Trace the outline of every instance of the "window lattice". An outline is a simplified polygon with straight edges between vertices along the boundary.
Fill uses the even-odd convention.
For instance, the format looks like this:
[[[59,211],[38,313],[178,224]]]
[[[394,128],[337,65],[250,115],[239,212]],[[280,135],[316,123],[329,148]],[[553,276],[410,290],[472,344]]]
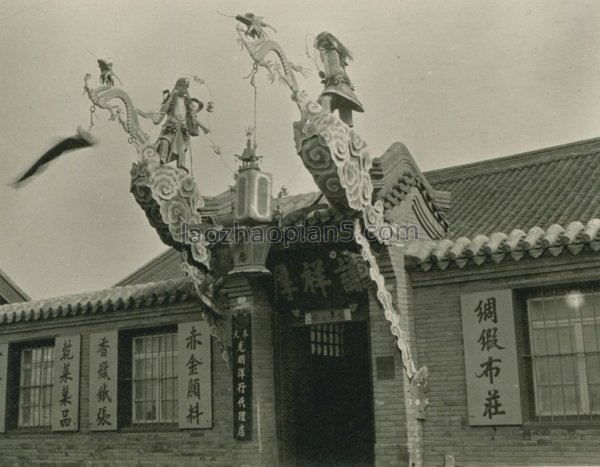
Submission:
[[[132,382],[133,400],[133,422],[138,424],[153,423],[171,423],[177,421],[178,407],[178,383],[176,370],[177,358],[177,333],[164,333],[137,337],[133,338],[133,378]]]
[[[323,324],[319,325],[315,325],[310,327],[311,354],[316,356],[337,357],[343,356],[344,342],[343,325],[339,324]]]
[[[528,300],[529,331],[533,371],[536,415],[540,417],[589,417],[600,414],[600,293],[595,291],[580,291],[576,290],[543,295]]]
[[[52,391],[53,379],[54,350],[52,346],[22,349],[21,354],[21,360],[19,384],[19,410],[18,427],[24,427],[50,426],[51,422]]]

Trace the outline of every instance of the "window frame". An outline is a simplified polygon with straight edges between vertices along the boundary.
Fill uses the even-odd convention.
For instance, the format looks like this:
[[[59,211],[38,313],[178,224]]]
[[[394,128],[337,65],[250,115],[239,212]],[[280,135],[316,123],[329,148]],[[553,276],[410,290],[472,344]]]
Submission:
[[[161,334],[174,333],[176,342],[178,338],[178,328],[177,324],[150,327],[119,330],[118,363],[117,421],[118,430],[131,431],[169,431],[178,429],[178,413],[174,413],[174,420],[169,422],[136,422],[134,418],[134,406],[135,402],[134,385],[133,345],[135,338]],[[178,353],[174,358],[174,365],[173,372],[178,382]],[[178,393],[175,391],[174,398],[178,401]]]
[[[54,374],[52,377],[52,383],[50,386],[50,404],[49,406],[50,416],[48,425],[43,425],[21,426],[20,423],[21,375],[22,363],[22,354],[24,350],[45,347],[50,347],[55,348],[55,338],[43,338],[41,339],[31,340],[20,342],[9,343],[7,381],[6,418],[6,431],[31,432],[48,432],[52,431],[52,409],[54,382]],[[52,363],[53,369],[55,354]]]
[[[345,344],[344,341],[344,330],[343,323],[335,322],[333,323],[322,323],[309,325],[310,343],[312,357],[336,358],[341,358],[345,356],[344,351]]]
[[[532,334],[533,328],[530,324],[530,318],[529,301],[542,298],[565,297],[571,292],[577,291],[581,293],[592,293],[600,298],[600,282],[563,283],[524,289],[514,290],[517,304],[515,322],[516,328],[516,342],[518,354],[519,376],[521,388],[521,401],[524,425],[548,425],[566,427],[572,426],[579,428],[587,425],[597,427],[600,422],[600,413],[595,414],[591,413],[555,414],[539,414],[535,412],[538,403],[536,382],[534,372],[534,358],[532,346]],[[586,353],[584,349],[582,355],[585,360],[586,355],[600,354],[600,346],[597,351]],[[568,355],[577,358],[577,351],[573,349]],[[567,318],[564,324],[573,326],[574,322]],[[600,325],[600,316],[596,316],[596,322]],[[589,394],[589,386],[586,384],[586,393]],[[600,334],[596,336],[600,342]],[[600,312],[600,306],[596,314]]]

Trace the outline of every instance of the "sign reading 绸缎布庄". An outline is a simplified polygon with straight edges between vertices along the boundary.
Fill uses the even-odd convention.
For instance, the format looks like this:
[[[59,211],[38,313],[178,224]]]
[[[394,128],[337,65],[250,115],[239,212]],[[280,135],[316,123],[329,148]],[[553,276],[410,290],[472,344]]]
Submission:
[[[181,323],[178,326],[178,387],[179,399],[178,403],[179,419],[179,428],[212,428],[212,393],[211,370],[211,338],[209,326],[206,321],[195,321],[197,322]]]
[[[514,321],[512,292],[508,290],[495,290],[461,295],[461,304],[469,419],[469,425],[517,425],[522,423]]]
[[[117,429],[117,385],[118,375],[117,371],[118,357],[118,331],[113,331],[90,334],[89,417],[89,428],[93,431],[108,431]]]
[[[232,317],[233,396],[233,428],[234,439],[240,441],[248,441],[252,439],[252,351],[251,328],[251,313],[247,311],[243,311]]]
[[[79,409],[80,344],[81,340],[80,334],[71,336],[61,337],[55,338],[52,401],[52,431],[78,431]]]

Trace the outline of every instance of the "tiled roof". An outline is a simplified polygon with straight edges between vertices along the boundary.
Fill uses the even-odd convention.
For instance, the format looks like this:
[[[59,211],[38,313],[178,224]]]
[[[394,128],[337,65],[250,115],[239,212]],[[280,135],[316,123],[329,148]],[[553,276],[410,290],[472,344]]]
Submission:
[[[527,153],[424,173],[427,179],[436,190],[450,191],[452,199],[451,208],[446,214],[450,227],[449,238],[455,239],[461,236],[473,237],[479,234],[500,231],[508,232],[515,228],[527,231],[535,226],[547,230],[552,224],[566,225],[575,221],[586,222],[593,218],[600,218],[600,138]]]
[[[472,238],[460,237],[454,241],[447,239],[432,241],[416,241],[408,246],[406,254],[412,261],[414,265],[425,271],[434,268],[443,270],[453,264],[461,268],[465,267],[468,263],[479,265],[488,262],[498,263],[506,259],[511,259],[517,261],[524,257],[538,258],[544,254],[556,256],[568,251],[573,254],[577,254],[587,247],[595,252],[600,250],[600,219],[595,218],[588,221],[585,225],[578,221],[572,222],[563,227],[555,223],[545,230],[538,227],[533,227],[527,231],[515,229],[508,233],[496,232],[489,236],[477,235]]]
[[[320,204],[328,204],[326,198],[319,192],[310,192],[307,193],[292,195],[277,199],[274,198],[273,205],[277,214],[278,215],[284,218],[290,213],[307,207],[318,202]]]
[[[194,297],[191,291],[188,278],[119,287],[115,287],[99,291],[89,292],[26,302],[9,304],[0,306],[0,326],[18,322],[58,318],[59,317],[127,310],[185,301]]]
[[[589,225],[591,220],[600,217],[600,138],[551,148],[427,172],[423,175],[431,186],[435,202],[443,212],[449,224],[448,240],[425,242],[431,256],[421,260],[424,269],[439,261],[433,250],[452,246],[451,257],[458,250],[468,256],[477,243],[484,241],[484,251],[492,251],[494,243],[508,232],[507,238],[527,238],[530,233],[542,231],[549,235],[565,226],[567,232],[580,222]],[[283,217],[284,224],[289,225],[304,219],[308,224],[339,221],[339,213],[335,213],[318,191],[273,200],[274,214]],[[184,276],[179,267],[180,257],[174,250],[169,250],[119,283],[121,285]],[[395,170],[400,163],[410,158],[400,156],[409,152],[403,145],[392,145],[397,157],[383,157],[375,161],[372,174],[376,191],[382,190],[388,183],[400,183],[403,179],[395,178]],[[229,191],[206,201],[206,212],[212,211],[219,222],[232,218],[232,203],[234,198]],[[515,249],[504,241],[502,252],[496,250],[488,255],[472,254],[472,261],[478,264],[490,258],[494,261],[509,256],[518,259],[521,250]],[[531,256],[547,250],[552,254],[589,245],[594,249],[596,241],[581,242],[574,240],[561,247],[541,249],[534,247],[521,251]],[[465,257],[450,259],[461,266]],[[387,202],[390,195],[386,192],[380,195]],[[445,268],[446,258],[440,258],[439,264]],[[482,235],[497,232],[488,238]],[[388,191],[395,196],[396,189]]]
[[[423,194],[435,204],[435,209],[445,213],[450,208],[451,198],[451,193],[443,191],[434,190],[405,145],[396,141],[379,157],[374,159],[370,173],[376,198],[381,199],[386,203],[393,202],[395,197],[404,199],[402,195],[410,191],[410,186],[418,185]]]
[[[226,225],[231,224],[234,219],[234,211],[236,199],[234,192],[228,190],[216,196],[204,198],[205,205],[201,210],[202,215],[206,218],[216,223]],[[271,205],[274,216],[285,216],[291,212],[308,207],[320,198],[319,203],[328,203],[320,192],[309,192],[299,194],[291,195],[280,198],[273,198]]]
[[[17,286],[5,272],[0,268],[0,304],[5,303],[9,303],[20,302],[30,300],[30,298],[21,288]]]
[[[159,255],[151,260],[117,283],[115,286],[122,286],[136,284],[142,284],[167,280],[172,279],[184,279],[186,275],[181,267],[182,259],[180,253],[173,248],[169,248]]]

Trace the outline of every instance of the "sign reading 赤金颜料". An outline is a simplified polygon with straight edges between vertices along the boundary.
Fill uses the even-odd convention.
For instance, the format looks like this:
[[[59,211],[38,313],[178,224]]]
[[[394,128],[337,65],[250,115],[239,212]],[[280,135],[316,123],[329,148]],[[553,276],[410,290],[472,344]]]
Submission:
[[[178,356],[179,428],[212,428],[212,393],[211,370],[211,338],[209,326],[207,321],[197,321],[193,322],[183,323],[178,324]]]

